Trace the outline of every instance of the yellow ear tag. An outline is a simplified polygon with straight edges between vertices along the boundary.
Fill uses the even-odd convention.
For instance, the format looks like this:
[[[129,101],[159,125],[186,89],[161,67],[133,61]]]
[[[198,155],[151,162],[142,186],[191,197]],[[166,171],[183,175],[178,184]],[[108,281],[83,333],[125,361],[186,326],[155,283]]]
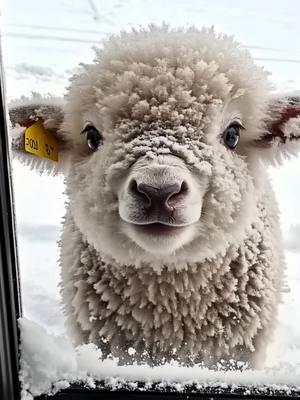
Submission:
[[[47,131],[43,125],[42,121],[38,121],[26,129],[25,134],[25,151],[41,157],[47,158],[53,161],[58,161],[58,141],[51,133]]]

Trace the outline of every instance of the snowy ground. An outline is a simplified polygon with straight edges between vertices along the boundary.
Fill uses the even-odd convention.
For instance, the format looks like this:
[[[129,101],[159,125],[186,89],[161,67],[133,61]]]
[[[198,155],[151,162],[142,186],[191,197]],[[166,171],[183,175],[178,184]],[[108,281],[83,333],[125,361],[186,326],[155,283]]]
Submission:
[[[70,0],[45,2],[13,0],[6,0],[2,6],[2,40],[7,83],[7,95],[9,99],[35,91],[62,95],[69,78],[80,61],[89,62],[93,57],[92,45],[96,44],[107,34],[141,24],[166,21],[175,26],[190,24],[198,26],[214,24],[217,30],[232,34],[249,49],[259,64],[273,72],[273,79],[277,90],[300,90],[300,42],[300,4],[299,0],[271,1],[252,0],[246,3],[239,0],[173,0],[169,2],[161,0],[108,0],[104,1]],[[59,279],[57,241],[59,237],[60,223],[64,210],[63,182],[61,177],[38,176],[14,161],[14,178],[24,313],[27,318],[47,328],[50,333],[63,334],[63,319],[60,312],[58,285]],[[271,173],[282,214],[282,224],[285,234],[290,290],[280,311],[280,324],[269,353],[269,366],[288,362],[295,367],[300,363],[300,206],[299,198],[300,190],[300,158],[285,163],[281,169],[272,169]]]

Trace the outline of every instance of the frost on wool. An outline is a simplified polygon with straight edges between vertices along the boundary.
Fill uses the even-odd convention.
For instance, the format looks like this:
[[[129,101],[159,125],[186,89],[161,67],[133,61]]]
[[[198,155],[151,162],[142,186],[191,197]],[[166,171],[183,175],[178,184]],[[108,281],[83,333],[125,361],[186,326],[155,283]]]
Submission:
[[[276,321],[277,308],[284,285],[284,263],[277,206],[266,172],[266,162],[276,162],[296,152],[300,140],[300,99],[296,96],[273,97],[267,73],[255,65],[249,54],[228,36],[218,35],[211,29],[174,29],[152,26],[146,29],[112,36],[97,50],[95,63],[81,66],[81,73],[73,77],[62,106],[53,98],[34,97],[12,105],[10,113],[14,136],[12,147],[25,162],[38,169],[51,169],[50,162],[41,165],[38,158],[22,151],[24,129],[29,120],[40,118],[60,143],[59,162],[52,171],[65,174],[66,190],[69,199],[60,243],[61,253],[61,291],[68,329],[76,344],[92,342],[99,346],[104,356],[111,354],[123,362],[134,360],[157,364],[174,358],[185,364],[204,361],[208,365],[214,365],[218,360],[236,358],[255,366],[263,362],[265,349]],[[239,140],[235,149],[228,148],[223,135],[231,127],[238,133]]]

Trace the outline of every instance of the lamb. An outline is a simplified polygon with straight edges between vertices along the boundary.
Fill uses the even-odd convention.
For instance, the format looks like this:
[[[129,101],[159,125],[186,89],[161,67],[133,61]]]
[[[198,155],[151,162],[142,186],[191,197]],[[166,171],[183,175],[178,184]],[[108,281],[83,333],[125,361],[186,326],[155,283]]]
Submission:
[[[64,100],[39,96],[13,103],[10,109],[13,152],[25,163],[38,170],[64,174],[68,201],[60,243],[61,291],[67,327],[75,344],[92,342],[98,345],[104,357],[111,355],[123,362],[135,360],[157,364],[174,359],[185,364],[201,362],[212,366],[221,359],[246,361],[252,367],[261,365],[276,322],[277,309],[285,286],[285,265],[277,205],[266,170],[268,163],[280,163],[284,158],[296,154],[300,141],[300,97],[274,94],[267,72],[255,65],[250,55],[231,37],[216,34],[214,29],[179,28],[174,30],[166,26],[150,26],[108,38],[97,51],[94,63],[81,66],[81,70],[73,77]],[[58,163],[24,151],[28,126],[37,126],[55,141],[45,158],[58,147]]]

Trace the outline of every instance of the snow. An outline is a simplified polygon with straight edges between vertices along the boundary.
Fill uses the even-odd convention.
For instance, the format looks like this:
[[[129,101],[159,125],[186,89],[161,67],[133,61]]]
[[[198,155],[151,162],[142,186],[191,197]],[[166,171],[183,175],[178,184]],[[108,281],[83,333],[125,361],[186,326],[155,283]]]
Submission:
[[[63,177],[38,176],[14,161],[14,179],[24,315],[33,322],[24,319],[20,321],[23,344],[23,365],[24,399],[30,399],[27,389],[35,395],[54,389],[58,390],[77,380],[93,385],[94,379],[103,379],[115,386],[123,380],[160,381],[178,383],[180,390],[184,381],[195,381],[212,386],[220,383],[249,385],[253,384],[291,386],[299,384],[300,344],[300,228],[300,186],[299,181],[300,165],[299,158],[287,162],[281,169],[271,168],[271,174],[282,214],[282,224],[285,234],[290,292],[285,295],[284,303],[280,308],[280,323],[268,354],[268,368],[263,371],[223,372],[197,368],[191,369],[174,366],[156,367],[118,367],[114,360],[99,361],[96,349],[91,344],[74,349],[65,337],[58,288],[59,277],[57,241],[59,237],[61,219],[64,213]],[[34,91],[62,96],[69,76],[73,74],[79,62],[90,62],[93,58],[91,47],[107,34],[131,26],[144,25],[150,22],[170,21],[173,26],[192,24],[198,26],[214,24],[217,30],[232,34],[249,48],[259,64],[272,72],[277,89],[294,90],[300,87],[299,63],[300,57],[299,33],[300,2],[296,0],[265,2],[255,0],[246,3],[239,0],[173,0],[171,14],[169,4],[162,0],[128,0],[94,1],[97,10],[91,8],[86,1],[58,0],[43,3],[43,7],[37,7],[37,1],[6,0],[2,6],[3,20],[3,51],[6,76],[7,95],[9,100]]]
[[[288,392],[293,390],[300,391],[300,364],[296,368],[288,364],[283,364],[278,368],[269,368],[262,370],[244,370],[240,364],[240,370],[225,370],[221,367],[217,370],[211,370],[203,366],[185,367],[179,365],[175,362],[155,367],[134,364],[129,366],[119,366],[116,359],[100,360],[101,352],[92,344],[83,345],[73,349],[66,337],[51,335],[45,329],[23,317],[19,322],[23,349],[21,362],[22,370],[20,376],[23,387],[22,399],[30,400],[33,396],[37,396],[43,393],[52,394],[61,389],[66,388],[73,383],[81,383],[91,388],[99,386],[99,381],[107,387],[113,390],[124,387],[136,389],[139,383],[143,383],[150,388],[154,386],[161,390],[170,390],[183,391],[189,387],[194,386],[194,390],[199,391],[209,388],[220,388],[225,389],[240,386],[253,392],[280,391]]]

